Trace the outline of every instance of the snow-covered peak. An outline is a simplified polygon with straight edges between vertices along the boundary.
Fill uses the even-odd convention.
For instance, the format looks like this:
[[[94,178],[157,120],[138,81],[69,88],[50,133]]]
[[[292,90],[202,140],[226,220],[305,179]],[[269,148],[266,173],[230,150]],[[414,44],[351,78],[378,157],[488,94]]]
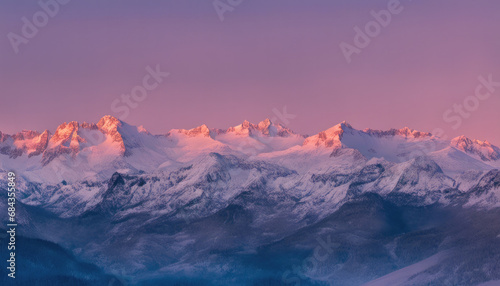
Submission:
[[[309,137],[304,140],[303,146],[312,146],[335,147],[341,147],[342,143],[341,141],[343,136],[344,132],[348,131],[350,132],[355,131],[350,124],[344,121],[330,128],[315,135]]]
[[[106,133],[109,134],[117,132],[118,128],[122,126],[123,122],[118,119],[115,117],[109,115],[105,115],[107,116],[102,117],[97,124],[97,127],[102,130]]]
[[[41,161],[42,166],[48,165],[52,161],[57,158],[63,158],[68,155],[74,158],[78,157],[84,161],[92,162],[95,164],[106,164],[113,160],[123,156],[130,156],[133,149],[143,146],[145,150],[153,149],[154,144],[150,144],[155,138],[142,127],[136,127],[127,124],[110,115],[106,115],[99,120],[97,124],[83,122],[81,124],[75,121],[61,124],[56,130],[55,134],[51,137],[49,143],[43,151]]]
[[[237,135],[258,136],[262,135],[267,136],[273,136],[285,137],[289,136],[296,135],[294,132],[282,125],[274,123],[268,118],[256,124],[253,124],[246,120],[242,124],[232,127],[228,128],[224,133],[233,133]]]
[[[82,148],[99,144],[107,138],[104,137],[110,137],[112,142],[117,142],[124,147],[123,139],[120,133],[120,129],[125,123],[112,116],[107,115],[101,118],[97,124],[83,122],[81,124],[75,121],[73,121],[59,125],[51,139],[47,149],[61,148],[66,147],[71,149],[73,153],[79,152]]]
[[[335,126],[339,126],[337,127],[340,128],[344,130],[349,129],[355,129],[345,120],[340,123]]]
[[[138,132],[143,133],[150,135],[151,133],[142,125],[141,125],[137,127]]]
[[[305,139],[304,145],[308,145],[332,147],[344,143],[342,139],[346,133],[350,135],[363,137],[367,136],[371,137],[380,138],[400,137],[403,139],[430,139],[433,135],[426,132],[422,132],[405,127],[401,129],[380,130],[366,129],[361,131],[353,128],[350,124],[344,121],[328,129]]]
[[[268,118],[266,118],[266,119],[258,123],[258,128],[261,130],[268,129],[272,124],[271,120]]]
[[[254,124],[252,124],[246,120],[241,124],[233,127],[228,128],[226,131],[228,133],[234,133],[238,135],[250,135],[250,127]]]
[[[22,130],[22,131],[13,135],[12,136],[14,140],[28,140],[33,139],[38,136],[40,135],[40,133],[36,131],[30,130]]]
[[[183,134],[190,137],[213,137],[213,135],[207,125],[204,124],[202,125],[188,130],[184,129],[176,129],[172,130],[169,134],[172,134],[172,132],[175,132]]]
[[[473,140],[468,138],[464,136],[460,136],[451,140],[450,146],[451,146],[459,150],[471,155],[476,156],[483,161],[495,161],[500,159],[500,148],[491,144],[487,141]]]
[[[0,154],[8,155],[9,157],[14,158],[27,154],[29,157],[38,155],[42,153],[48,145],[50,133],[47,129],[42,133],[35,131],[28,130],[24,130],[11,136],[0,132]]]
[[[52,144],[57,144],[61,142],[63,144],[70,140],[72,136],[73,133],[78,130],[79,126],[78,122],[74,121],[68,123],[64,122],[64,123],[58,126],[54,134],[50,140]]]
[[[341,149],[348,148],[358,150],[366,159],[375,158],[383,158],[386,160],[394,162],[404,162],[421,155],[430,153],[444,148],[448,146],[449,141],[440,140],[429,133],[414,130],[407,127],[400,129],[391,129],[386,131],[369,129],[361,130],[354,129],[348,122],[344,121],[336,125],[315,135],[308,137],[303,144],[304,147],[321,147],[329,149],[335,152]]]

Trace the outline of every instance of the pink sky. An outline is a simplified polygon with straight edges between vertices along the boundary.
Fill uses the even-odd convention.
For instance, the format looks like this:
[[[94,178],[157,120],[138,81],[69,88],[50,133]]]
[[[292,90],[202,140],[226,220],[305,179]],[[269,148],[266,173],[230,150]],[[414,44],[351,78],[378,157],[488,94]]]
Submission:
[[[112,102],[142,83],[147,66],[158,66],[171,74],[134,107],[124,121],[134,125],[143,125],[153,133],[165,133],[172,128],[191,128],[204,123],[211,127],[224,128],[238,124],[246,119],[252,122],[274,117],[273,109],[282,110],[284,106],[295,116],[287,126],[302,134],[314,134],[346,119],[356,128],[390,129],[406,126],[423,131],[442,128],[448,137],[463,135],[500,144],[499,122],[500,86],[487,100],[480,100],[477,108],[467,116],[456,130],[443,120],[443,113],[474,94],[480,74],[500,82],[500,22],[498,1],[401,1],[402,12],[392,16],[391,21],[359,54],[354,55],[348,64],[339,47],[341,42],[353,44],[354,26],[362,27],[373,19],[369,11],[386,9],[388,1],[265,1],[245,0],[221,21],[210,1],[70,1],[32,38],[15,53],[7,36],[11,32],[21,35],[22,17],[30,18],[41,9],[37,2],[3,1],[0,5],[0,34],[4,35],[0,45],[0,131],[10,133],[26,129],[42,130],[53,129],[62,122],[71,120],[95,122],[105,114],[118,115],[111,107]]]

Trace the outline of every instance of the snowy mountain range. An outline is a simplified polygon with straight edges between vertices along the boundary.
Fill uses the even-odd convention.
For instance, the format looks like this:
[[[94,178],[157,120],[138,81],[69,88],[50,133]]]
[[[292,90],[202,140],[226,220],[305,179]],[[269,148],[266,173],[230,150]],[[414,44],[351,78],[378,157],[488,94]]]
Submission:
[[[91,263],[103,271],[97,279],[109,279],[108,275],[139,285],[174,285],[292,285],[359,285],[371,281],[389,281],[395,276],[406,284],[475,285],[500,278],[497,270],[500,254],[476,256],[499,243],[500,229],[499,209],[500,205],[500,149],[486,141],[470,139],[462,136],[449,140],[406,128],[384,131],[368,129],[358,131],[345,121],[313,136],[304,136],[267,119],[255,125],[247,121],[224,130],[200,126],[189,130],[175,129],[165,134],[155,136],[142,127],[132,126],[111,116],[105,116],[96,123],[63,122],[54,132],[23,131],[12,135],[0,133],[0,172],[15,171],[18,175],[19,218],[23,237],[52,243],[71,253],[75,260]],[[325,260],[314,267],[302,265],[326,234],[336,247]],[[485,223],[478,214],[491,219],[482,245],[474,244],[474,228]],[[472,251],[481,264],[472,266],[462,257]],[[91,274],[81,274],[78,278],[83,283],[90,281]],[[437,266],[430,257],[447,260]],[[448,221],[457,221],[458,228],[449,225]],[[3,175],[1,185],[7,186]],[[455,280],[446,280],[451,274]]]
[[[103,173],[107,179],[119,166],[122,171],[132,172],[143,171],[148,172],[177,167],[214,152],[224,155],[242,156],[251,160],[261,160],[272,163],[287,162],[296,157],[305,156],[310,157],[309,162],[319,166],[325,161],[334,160],[329,158],[347,154],[365,160],[378,159],[394,163],[403,163],[419,156],[426,156],[439,164],[445,173],[451,175],[464,172],[470,169],[487,170],[500,167],[500,149],[486,141],[474,140],[461,136],[448,141],[439,139],[431,134],[406,128],[384,131],[368,129],[356,130],[345,121],[310,137],[297,134],[282,125],[273,123],[267,119],[255,125],[246,121],[240,125],[223,130],[219,129],[211,129],[204,125],[188,130],[182,129],[174,129],[163,135],[152,135],[143,127],[132,126],[111,116],[105,116],[99,120],[97,124],[72,122],[60,124],[53,135],[48,129],[42,132],[24,130],[16,134],[10,135],[0,132],[0,149],[2,169],[15,169],[23,173],[28,181],[58,183],[63,176],[57,172],[62,169],[69,173],[74,172],[71,176],[64,176],[64,180],[73,182],[85,179],[98,177]],[[293,169],[301,168],[295,165]]]

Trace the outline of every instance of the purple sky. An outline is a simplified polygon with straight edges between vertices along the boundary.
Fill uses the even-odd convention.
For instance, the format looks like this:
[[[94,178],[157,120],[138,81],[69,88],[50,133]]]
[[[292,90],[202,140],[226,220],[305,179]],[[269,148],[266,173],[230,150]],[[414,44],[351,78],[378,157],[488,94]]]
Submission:
[[[354,26],[364,27],[373,18],[369,11],[387,9],[388,1],[351,1],[245,0],[232,11],[224,14],[224,21],[220,21],[211,1],[104,1],[100,0],[74,1],[60,7],[56,15],[15,53],[8,37],[9,32],[22,36],[22,16],[30,19],[41,9],[37,1],[1,1],[0,6],[0,89],[0,131],[11,133],[24,129],[53,129],[62,122],[71,120],[95,122],[104,114],[123,115],[112,111],[111,104],[143,81],[147,66],[158,66],[171,74],[129,113],[125,121],[135,125],[143,125],[153,133],[165,133],[172,128],[191,128],[204,123],[211,127],[224,128],[238,124],[246,119],[252,122],[274,117],[273,108],[282,111],[284,106],[297,117],[290,119],[288,126],[299,133],[314,134],[344,120],[359,128],[385,129],[406,126],[423,131],[442,128],[449,138],[462,134],[477,139],[486,139],[500,146],[500,86],[485,100],[478,100],[479,106],[454,130],[452,124],[443,120],[443,112],[467,99],[472,105],[479,75],[492,75],[493,80],[500,82],[500,2],[496,0],[484,1],[417,1],[401,0],[402,11],[358,54],[353,54],[351,63],[347,63],[339,46],[342,41],[353,45]]]

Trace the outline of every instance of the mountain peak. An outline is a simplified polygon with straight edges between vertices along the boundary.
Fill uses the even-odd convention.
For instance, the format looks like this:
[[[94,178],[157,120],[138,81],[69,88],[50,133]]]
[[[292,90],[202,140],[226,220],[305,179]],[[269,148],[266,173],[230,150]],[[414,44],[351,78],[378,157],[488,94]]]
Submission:
[[[343,144],[341,142],[343,134],[347,130],[354,130],[351,125],[344,121],[326,130],[322,131],[315,135],[309,137],[303,142],[303,146],[309,145],[312,146],[339,147]]]
[[[78,131],[79,126],[80,126],[78,122],[74,121],[72,121],[68,123],[65,122],[58,126],[54,134],[50,140],[53,144],[58,144],[56,143],[64,144],[70,141],[74,131]]]
[[[366,129],[361,131],[353,128],[347,121],[342,121],[342,122],[313,136],[307,137],[303,144],[304,145],[334,147],[338,147],[355,145],[366,139],[360,139],[364,137],[362,136],[389,137],[400,136],[406,138],[418,138],[431,137],[433,134],[418,131],[405,127],[400,129],[380,130]],[[347,133],[350,137],[354,136],[360,138],[353,141],[351,139],[346,145],[343,139],[346,135]]]
[[[138,132],[140,133],[144,133],[150,135],[151,133],[142,125],[141,125],[137,127]]]
[[[345,120],[338,124],[340,127],[344,129],[344,128],[355,129]]]
[[[251,127],[252,124],[248,121],[246,120],[245,119],[241,125],[243,129],[247,129]]]
[[[459,135],[461,136],[458,136],[452,139],[452,142],[464,144],[473,144],[473,141],[469,138],[464,135]]]
[[[266,118],[266,119],[262,121],[257,124],[256,129],[260,131],[261,133],[265,135],[269,135],[273,136],[277,134],[278,132],[277,127],[275,126],[273,126],[273,124],[269,118]]]
[[[122,121],[113,116],[107,115],[106,116],[102,117],[97,124],[97,127],[105,134],[109,134],[112,138],[113,142],[118,142],[122,145],[122,149],[125,150],[125,147],[123,138],[119,131],[120,128],[124,125]]]
[[[212,135],[210,130],[206,124],[204,124],[202,125],[188,130],[184,129],[177,129],[178,133],[181,133],[186,135],[190,137],[195,137],[199,136],[206,137],[213,137],[210,135]]]
[[[246,120],[241,124],[237,126],[231,127],[226,130],[225,133],[234,133],[238,135],[245,135],[249,136],[256,135],[275,136],[286,137],[292,135],[296,135],[295,133],[282,125],[273,123],[269,118],[267,118],[257,124],[253,124]]]
[[[500,159],[500,148],[491,144],[487,141],[473,140],[463,135],[461,135],[451,140],[450,145],[451,146],[461,151],[478,156],[481,160],[486,161],[494,161]]]
[[[122,121],[121,121],[115,117],[110,115],[105,115],[98,121],[97,125],[99,129],[106,131],[113,131],[115,130],[122,125]]]
[[[258,125],[257,125],[259,129],[265,129],[269,128],[272,124],[271,120],[268,118],[266,118],[266,119],[258,123]]]

